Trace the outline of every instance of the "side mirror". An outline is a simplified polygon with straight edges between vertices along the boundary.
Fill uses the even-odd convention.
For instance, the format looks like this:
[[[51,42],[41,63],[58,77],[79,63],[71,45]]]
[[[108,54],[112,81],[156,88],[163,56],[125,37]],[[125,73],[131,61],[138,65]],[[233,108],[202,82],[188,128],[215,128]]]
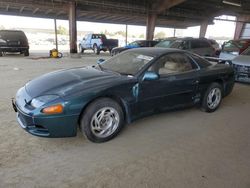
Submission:
[[[152,71],[149,71],[145,72],[145,73],[142,80],[144,81],[148,81],[157,80],[159,79],[159,74],[156,73]]]
[[[97,59],[97,64],[101,64],[106,60],[104,59],[99,59],[98,61]]]

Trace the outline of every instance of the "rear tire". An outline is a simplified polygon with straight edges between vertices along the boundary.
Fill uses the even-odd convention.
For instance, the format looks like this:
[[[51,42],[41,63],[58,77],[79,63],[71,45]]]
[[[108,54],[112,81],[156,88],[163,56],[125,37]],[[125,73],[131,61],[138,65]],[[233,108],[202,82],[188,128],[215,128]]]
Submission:
[[[3,52],[1,50],[0,52],[0,57],[4,56],[3,55]]]
[[[94,43],[93,49],[95,54],[98,55],[100,54],[100,48],[95,44]]]
[[[219,106],[221,102],[223,94],[222,93],[222,86],[218,83],[212,83],[208,88],[204,95],[202,100],[201,109],[206,112],[214,112]]]
[[[79,45],[79,49],[80,53],[84,53],[84,50],[81,45]]]
[[[124,117],[123,112],[119,104],[113,100],[108,98],[100,98],[91,103],[87,108],[84,113],[82,117],[80,122],[81,130],[86,137],[91,141],[97,143],[105,142],[110,140],[116,136],[122,130],[124,123]]]
[[[29,56],[29,50],[27,50],[24,52],[24,56]]]

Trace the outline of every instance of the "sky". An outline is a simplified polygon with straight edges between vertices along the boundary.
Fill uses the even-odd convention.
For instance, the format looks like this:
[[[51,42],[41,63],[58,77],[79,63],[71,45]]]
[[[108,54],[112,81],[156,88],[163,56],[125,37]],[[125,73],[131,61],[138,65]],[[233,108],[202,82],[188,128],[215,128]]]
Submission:
[[[16,16],[12,16],[0,15],[0,26],[2,26],[6,29],[17,28],[27,28],[48,29],[54,29],[54,20],[51,19],[35,18]],[[206,37],[212,38],[215,37],[226,37],[233,38],[235,27],[235,22],[221,21],[215,20],[213,25],[209,25],[207,30]],[[77,29],[80,31],[93,31],[98,33],[106,30],[112,32],[123,30],[125,31],[125,25],[115,24],[109,24],[78,21],[77,24]],[[186,29],[176,29],[176,35],[186,36],[193,37],[199,37],[199,32],[200,26],[190,27]],[[145,35],[146,30],[145,26],[136,26],[128,25],[128,33],[131,34],[139,35],[143,33]],[[174,29],[167,28],[163,28],[155,27],[155,33],[163,31],[165,32],[167,37],[171,37],[174,33]],[[68,28],[68,21],[62,20],[57,20],[57,26],[61,25],[62,27]],[[230,19],[234,20],[235,18],[231,16],[221,16],[220,18],[226,19]]]

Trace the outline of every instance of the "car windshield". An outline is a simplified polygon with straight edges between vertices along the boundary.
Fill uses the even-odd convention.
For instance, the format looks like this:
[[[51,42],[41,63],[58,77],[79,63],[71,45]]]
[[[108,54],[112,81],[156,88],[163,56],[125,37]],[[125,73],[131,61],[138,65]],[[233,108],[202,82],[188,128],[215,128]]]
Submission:
[[[162,41],[155,45],[155,47],[162,47],[167,48],[175,41],[173,40],[166,40]]]
[[[133,42],[128,44],[128,46],[134,46],[143,47],[143,41],[135,41]]]
[[[101,66],[103,69],[104,70],[109,70],[120,73],[121,74],[130,75],[134,75],[139,71],[148,63],[155,58],[152,56],[143,54],[138,52],[131,51],[129,52],[130,51],[123,53],[113,57],[101,64]]]
[[[234,51],[238,51],[242,48],[247,44],[247,41],[243,40],[233,41],[234,40],[226,42],[223,46],[223,51],[233,52]]]
[[[19,31],[0,31],[0,38],[6,40],[18,40],[22,39],[25,40],[26,38],[23,32]]]
[[[245,50],[244,51],[241,55],[245,55],[250,56],[250,47],[249,47]]]

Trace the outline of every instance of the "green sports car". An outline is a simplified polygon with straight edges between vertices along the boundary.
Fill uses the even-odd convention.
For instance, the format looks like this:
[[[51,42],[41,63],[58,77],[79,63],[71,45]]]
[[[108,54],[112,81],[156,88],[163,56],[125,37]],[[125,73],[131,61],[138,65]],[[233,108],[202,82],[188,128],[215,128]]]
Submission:
[[[12,103],[14,109],[17,113],[17,120],[23,129],[32,134],[37,136],[48,137],[67,137],[76,135],[78,126],[88,139],[94,142],[104,142],[109,140],[116,136],[122,129],[124,125],[144,116],[171,109],[198,104],[204,111],[211,112],[215,111],[219,106],[223,97],[227,95],[232,91],[234,84],[234,71],[230,66],[221,64],[213,65],[204,59],[194,54],[184,51],[175,49],[153,48],[138,48],[126,51],[103,62],[91,67],[75,68],[48,73],[29,82],[19,89]]]

